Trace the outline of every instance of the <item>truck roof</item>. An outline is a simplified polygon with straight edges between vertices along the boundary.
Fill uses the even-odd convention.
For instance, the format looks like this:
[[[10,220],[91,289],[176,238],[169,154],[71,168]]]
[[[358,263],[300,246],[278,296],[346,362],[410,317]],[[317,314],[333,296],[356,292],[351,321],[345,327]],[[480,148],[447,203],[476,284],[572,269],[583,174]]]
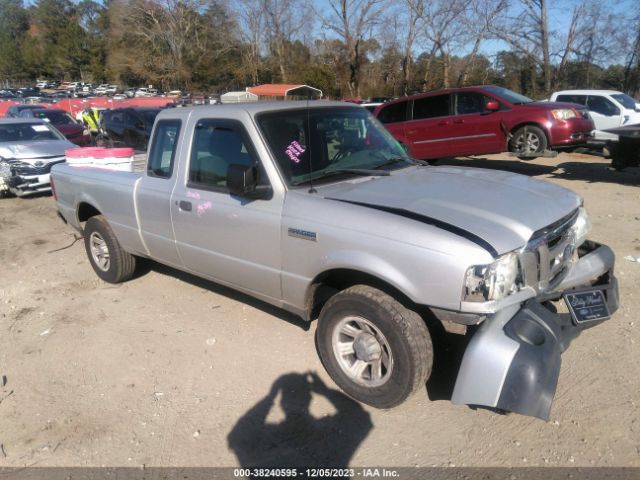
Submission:
[[[202,112],[211,113],[213,117],[221,117],[226,112],[235,117],[239,112],[245,112],[252,116],[256,114],[271,111],[294,110],[305,108],[320,108],[339,107],[361,109],[359,105],[346,102],[335,101],[315,100],[303,101],[264,101],[217,105],[187,107],[183,108],[172,108],[164,110],[158,115],[158,119],[167,117],[172,118],[189,116],[191,112]]]

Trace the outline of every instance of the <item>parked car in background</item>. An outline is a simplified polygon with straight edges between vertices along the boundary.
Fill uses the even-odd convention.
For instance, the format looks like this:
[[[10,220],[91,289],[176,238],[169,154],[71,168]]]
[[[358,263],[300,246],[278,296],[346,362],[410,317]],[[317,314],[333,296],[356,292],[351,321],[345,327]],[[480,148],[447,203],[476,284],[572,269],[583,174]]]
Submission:
[[[154,96],[158,93],[156,89],[148,88],[138,88],[135,92],[134,97],[138,98],[143,97],[150,97]]]
[[[453,156],[487,154],[511,151],[523,158],[535,158],[548,149],[571,149],[586,144],[594,127],[586,108],[566,103],[538,102],[505,88],[494,86],[482,86],[442,90],[405,97],[383,104],[376,109],[375,115],[385,126],[409,151],[412,156],[419,159],[434,159]]]
[[[107,84],[101,84],[95,88],[94,93],[97,95],[106,95],[109,85]]]
[[[100,142],[101,140],[110,146],[122,146],[131,147],[137,150],[146,150],[155,118],[162,109],[156,108],[141,108],[129,107],[127,108],[117,108],[103,111],[102,113]]]
[[[8,108],[6,115],[6,117],[10,117],[15,118],[19,117],[20,113],[25,110],[38,110],[44,108],[40,105],[19,104],[17,105],[13,105]]]
[[[76,147],[69,141],[54,127],[41,119],[12,119],[0,119],[0,195],[10,193],[22,197],[37,193],[50,191],[50,172],[52,166],[65,161],[65,150]]]
[[[127,88],[124,92],[127,98],[134,98],[136,91],[136,89],[134,88]]]
[[[20,113],[19,118],[37,118],[48,122],[52,125],[70,141],[79,146],[87,146],[91,144],[91,136],[84,133],[84,127],[74,119],[65,111],[61,109],[48,109],[42,108],[40,109],[34,109],[24,110]]]
[[[26,87],[24,88],[20,88],[16,90],[16,94],[20,97],[24,98],[29,97],[37,96],[41,93],[40,92],[39,88],[30,87]]]
[[[612,90],[566,90],[553,93],[550,98],[551,101],[557,101],[573,103],[587,108],[595,125],[594,138],[598,140],[618,140],[618,135],[606,132],[604,130],[640,123],[640,109],[633,98],[621,92]]]

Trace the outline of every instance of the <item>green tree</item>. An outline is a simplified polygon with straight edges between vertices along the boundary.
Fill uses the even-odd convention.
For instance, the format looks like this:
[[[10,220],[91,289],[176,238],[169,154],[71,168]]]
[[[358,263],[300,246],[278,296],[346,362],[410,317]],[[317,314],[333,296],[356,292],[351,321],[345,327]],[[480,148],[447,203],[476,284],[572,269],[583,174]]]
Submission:
[[[24,8],[21,0],[0,0],[0,79],[5,79],[11,82],[22,79],[23,75],[23,61],[21,53],[22,44],[29,27],[27,11]]]

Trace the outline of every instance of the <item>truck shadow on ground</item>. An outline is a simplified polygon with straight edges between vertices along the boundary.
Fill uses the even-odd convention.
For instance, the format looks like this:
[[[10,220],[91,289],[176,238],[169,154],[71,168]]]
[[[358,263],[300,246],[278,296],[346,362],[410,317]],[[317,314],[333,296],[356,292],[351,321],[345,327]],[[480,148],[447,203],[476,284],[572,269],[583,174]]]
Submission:
[[[208,290],[212,292],[226,297],[232,300],[245,304],[285,321],[306,331],[310,329],[310,322],[306,321],[294,314],[245,294],[235,290],[202,278],[147,259],[144,259],[138,262],[134,278],[142,277],[151,271],[176,278],[199,288]]]
[[[358,447],[373,428],[370,416],[360,404],[338,391],[327,387],[317,374],[311,372],[306,374],[292,373],[281,376],[273,384],[269,393],[242,416],[227,436],[228,446],[235,454],[241,466],[245,468],[284,468],[299,467],[346,468]],[[313,395],[324,397],[336,412],[319,418],[314,417],[310,411]],[[269,414],[277,404],[277,397],[284,419],[274,422],[268,421]],[[306,471],[299,471],[297,477],[307,478]],[[344,474],[337,478],[347,478]]]
[[[534,177],[541,176],[546,176],[559,179],[584,181],[592,183],[602,182],[633,186],[640,186],[640,167],[629,167],[620,172],[610,168],[611,162],[602,158],[602,162],[582,162],[578,161],[560,162],[554,165],[543,165],[521,160],[493,159],[482,157],[462,157],[437,160],[433,165],[437,166],[458,166],[502,170]]]

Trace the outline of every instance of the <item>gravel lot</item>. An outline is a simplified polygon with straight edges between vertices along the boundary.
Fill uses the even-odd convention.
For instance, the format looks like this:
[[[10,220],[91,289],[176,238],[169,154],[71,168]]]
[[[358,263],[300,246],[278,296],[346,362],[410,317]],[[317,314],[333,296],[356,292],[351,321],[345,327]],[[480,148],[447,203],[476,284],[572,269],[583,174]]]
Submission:
[[[609,170],[605,159],[566,153],[556,158],[523,162],[504,156],[451,160],[446,163],[515,171],[569,187],[583,196],[594,223],[591,238],[608,244],[616,251],[622,309],[610,321],[581,335],[563,356],[563,366],[550,422],[453,405],[441,396],[447,378],[437,380],[396,410],[380,411],[358,405],[337,392],[317,358],[314,343],[315,324],[306,325],[286,313],[233,291],[162,266],[150,263],[134,280],[118,286],[100,282],[89,266],[81,240],[63,250],[74,241],[74,231],[56,218],[53,198],[0,199],[0,376],[0,466],[236,466],[253,462],[279,463],[285,459],[339,466],[640,466],[640,265],[623,257],[640,257],[640,168],[620,173]],[[453,349],[446,351],[435,361],[456,366]]]

